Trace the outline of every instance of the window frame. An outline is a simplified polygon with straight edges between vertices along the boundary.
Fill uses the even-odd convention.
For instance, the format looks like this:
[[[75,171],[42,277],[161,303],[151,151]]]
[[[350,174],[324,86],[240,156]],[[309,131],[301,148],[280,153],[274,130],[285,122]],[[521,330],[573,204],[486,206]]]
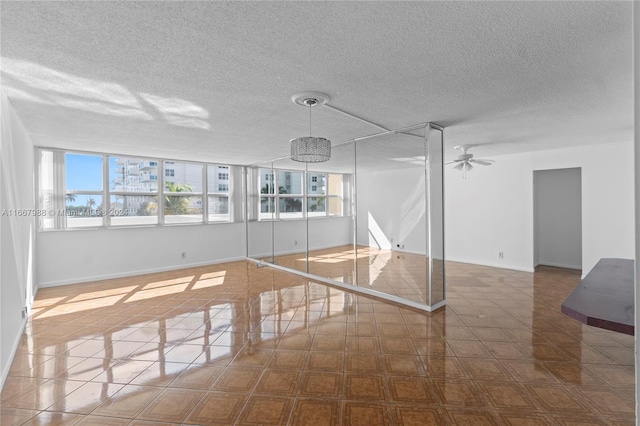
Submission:
[[[195,191],[185,192],[175,192],[165,191],[167,182],[172,182],[165,178],[164,173],[159,173],[163,178],[162,185],[158,184],[162,207],[162,225],[169,226],[195,224],[208,224],[204,216],[208,216],[205,199],[205,194],[207,190],[207,175],[208,163],[203,163],[194,161],[178,160],[166,160],[162,159],[158,167],[162,167],[162,170],[166,170],[165,167],[166,164],[173,164],[198,165],[201,169],[201,186],[202,190],[199,192]],[[184,215],[166,215],[166,197],[185,197],[183,198],[199,197],[202,209],[202,218],[198,221],[179,222],[167,223],[166,219],[168,216],[186,216]],[[175,176],[175,168],[173,168],[174,172],[174,178]]]
[[[345,213],[345,206],[344,187],[341,190],[342,195],[331,195],[329,187],[330,183],[329,175],[337,175],[341,176],[341,182],[344,183],[344,174],[340,173],[336,173],[275,168],[258,167],[258,172],[255,174],[257,178],[258,196],[258,212],[256,220],[261,221],[290,220],[319,219],[331,217],[344,217],[349,215]],[[280,184],[279,172],[293,172],[302,174],[302,194],[282,194],[279,192]],[[282,217],[280,213],[280,200],[290,198],[302,198],[302,215],[299,217]],[[309,198],[320,198],[325,200],[325,208],[323,214],[315,214],[309,215]],[[316,175],[325,175],[325,188],[324,194],[317,194],[309,192],[309,187],[315,178],[316,184],[319,182]],[[339,199],[342,206],[342,214],[338,215],[330,214],[329,203],[329,199]],[[274,208],[272,212],[261,212],[262,198],[273,201],[271,202]],[[262,193],[261,183],[271,184],[273,188],[273,192]],[[268,215],[271,217],[263,217],[260,215]]]
[[[53,183],[52,197],[59,200],[49,206],[49,210],[56,210],[50,224],[45,227],[44,219],[38,222],[38,232],[74,231],[79,230],[136,228],[147,227],[200,225],[234,223],[233,208],[232,203],[242,202],[234,196],[233,187],[236,173],[234,169],[239,165],[171,159],[134,155],[76,150],[71,150],[49,147],[36,147],[35,153],[37,162],[36,196],[39,210],[44,210],[45,206],[41,189],[41,171],[43,159],[42,152],[50,152],[54,160],[51,164],[55,174],[62,175],[62,182]],[[157,183],[158,192],[148,191],[133,191],[111,190],[110,185],[110,177],[109,162],[111,158],[137,159],[149,162],[149,167],[155,168],[154,179]],[[157,197],[157,223],[147,224],[111,224],[111,196],[124,196]],[[102,163],[102,191],[78,190],[66,191],[66,185],[67,172],[65,154],[72,154],[101,157]],[[68,227],[66,219],[66,194],[83,195],[98,195],[102,197],[102,220],[100,225]],[[165,180],[164,171],[165,162],[192,164],[199,165],[202,169],[202,192],[174,193],[164,191]],[[172,196],[199,197],[202,205],[202,220],[197,222],[173,223],[165,223],[165,196]],[[225,167],[228,175],[228,192],[208,191],[208,172],[209,166]],[[226,196],[229,208],[229,212],[226,220],[209,220],[208,207],[209,196]],[[61,156],[63,160],[58,163],[54,161]],[[59,213],[64,209],[64,214]],[[60,218],[65,220],[56,220]]]
[[[61,166],[63,175],[63,187],[59,188],[64,196],[64,209],[65,213],[62,225],[63,229],[75,230],[92,229],[99,227],[104,226],[106,214],[103,212],[109,212],[111,208],[107,199],[107,180],[104,175],[105,171],[109,168],[105,161],[105,156],[101,154],[87,152],[59,150],[64,161]],[[102,179],[101,181],[102,189],[96,190],[67,190],[67,154],[99,157],[101,161],[102,171]],[[102,198],[102,214],[99,214],[100,211],[96,208],[96,213],[95,217],[102,217],[102,225],[74,226],[69,227],[69,218],[76,217],[75,215],[71,215],[68,210],[67,201],[69,195],[78,196],[90,196],[94,195]],[[88,217],[94,217],[91,213]]]
[[[232,196],[234,183],[232,177],[233,173],[232,173],[229,165],[214,163],[206,163],[205,167],[206,171],[205,174],[204,199],[204,203],[206,206],[206,215],[207,223],[228,223],[232,222],[233,212],[233,208],[232,204],[233,200]],[[225,197],[227,200],[227,213],[228,219],[227,221],[217,220],[210,220],[209,203],[209,198],[212,197]],[[213,169],[212,174],[219,173],[216,169],[226,169],[226,172],[221,172],[227,175],[227,179],[221,179],[219,175],[217,180],[226,180],[227,191],[221,191],[219,188],[220,183],[217,184],[214,189],[209,188],[209,168]]]
[[[126,191],[112,190],[108,187],[109,205],[109,214],[107,215],[107,227],[120,228],[134,226],[154,226],[160,224],[160,195],[159,187],[158,185],[156,191]],[[111,196],[136,196],[155,197],[158,211],[157,214],[157,219],[155,223],[149,224],[111,224],[112,217]],[[134,159],[149,162],[149,168],[155,167],[158,168],[158,164],[161,160],[151,157],[146,157],[121,155],[105,154],[108,163],[111,158],[115,158]],[[149,173],[149,180],[152,181],[158,182],[158,174],[156,169],[156,175]],[[107,163],[106,179],[107,183],[110,183],[109,165]],[[157,179],[153,179],[154,175]]]

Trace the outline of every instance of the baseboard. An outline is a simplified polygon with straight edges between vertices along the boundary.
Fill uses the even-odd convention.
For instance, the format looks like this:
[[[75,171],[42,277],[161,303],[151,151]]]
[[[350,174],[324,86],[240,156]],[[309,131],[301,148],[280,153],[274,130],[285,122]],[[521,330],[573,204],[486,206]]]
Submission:
[[[540,262],[535,266],[548,266],[561,268],[577,270],[581,270],[582,268],[583,267],[579,266],[564,264],[548,262]]]
[[[254,262],[259,266],[265,266],[294,274],[350,292],[365,295],[380,300],[392,302],[423,312],[432,312],[447,305],[445,299],[431,306],[390,294],[385,293],[370,289],[366,287],[358,286],[327,278],[299,271],[291,268],[247,258],[247,260]]]
[[[403,249],[397,248],[392,248],[391,251],[393,252],[397,252],[411,254],[423,256],[427,256],[426,255],[425,253],[412,250]]]
[[[19,332],[16,336],[13,342],[9,357],[6,364],[2,366],[2,373],[0,377],[0,392],[3,388],[13,361],[21,339],[24,333],[27,322],[26,316],[22,321]]]
[[[471,260],[467,259],[451,258],[445,256],[445,262],[449,261],[454,262],[465,263],[482,266],[505,269],[513,270],[532,273],[534,272],[534,267],[525,267],[513,265],[503,264],[497,264],[478,261]]]
[[[315,247],[308,249],[311,251],[328,249],[333,248],[342,247],[347,245],[351,245],[351,243],[346,243],[342,244],[337,244],[322,246]],[[290,255],[291,254],[305,253],[305,249],[299,250],[295,250],[283,251],[273,254],[276,256]],[[271,257],[271,253],[262,253],[258,254],[253,254],[249,257],[250,259]]]
[[[118,273],[84,277],[71,279],[38,283],[36,286],[36,290],[43,288],[53,287],[97,281],[118,278],[164,272],[190,268],[237,261],[246,259],[245,255],[239,257],[235,257],[223,259],[198,262],[187,264],[176,265],[158,268],[130,271]]]

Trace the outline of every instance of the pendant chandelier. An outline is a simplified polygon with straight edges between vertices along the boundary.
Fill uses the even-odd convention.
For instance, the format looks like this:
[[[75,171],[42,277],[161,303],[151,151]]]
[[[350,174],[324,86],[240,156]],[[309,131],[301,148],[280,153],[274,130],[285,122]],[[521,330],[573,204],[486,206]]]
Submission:
[[[314,92],[310,92],[292,96],[292,101],[299,105],[309,107],[309,136],[296,138],[291,140],[291,159],[298,162],[313,163],[328,161],[331,156],[331,141],[325,138],[311,136],[311,108],[324,103],[328,100],[328,95]]]

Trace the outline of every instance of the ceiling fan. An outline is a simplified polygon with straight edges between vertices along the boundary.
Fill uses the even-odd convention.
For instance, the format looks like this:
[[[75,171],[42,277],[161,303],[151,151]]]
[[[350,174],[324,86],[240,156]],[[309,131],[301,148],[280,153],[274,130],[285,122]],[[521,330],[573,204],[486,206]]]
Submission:
[[[455,146],[454,149],[462,150],[462,154],[458,156],[456,160],[449,161],[444,164],[456,164],[453,168],[463,172],[463,176],[466,180],[466,173],[474,168],[473,167],[472,163],[481,165],[485,166],[489,166],[495,161],[488,159],[475,159],[473,154],[467,152],[478,144],[469,144],[465,145]]]

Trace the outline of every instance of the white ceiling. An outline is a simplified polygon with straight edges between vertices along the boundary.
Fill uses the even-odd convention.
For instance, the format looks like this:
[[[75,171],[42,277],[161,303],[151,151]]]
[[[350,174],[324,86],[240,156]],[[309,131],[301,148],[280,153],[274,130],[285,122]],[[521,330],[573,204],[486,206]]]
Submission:
[[[143,2],[1,2],[1,84],[36,145],[42,146],[247,164],[288,155],[289,139],[308,134],[308,112],[290,101],[292,94],[312,90],[329,93],[332,105],[392,129],[433,120],[444,127],[448,159],[457,156],[452,146],[471,143],[484,144],[473,152],[480,157],[533,150],[630,140],[633,136],[632,40],[632,2]],[[374,127],[321,107],[313,109],[314,135],[328,137],[335,143],[380,131]]]

